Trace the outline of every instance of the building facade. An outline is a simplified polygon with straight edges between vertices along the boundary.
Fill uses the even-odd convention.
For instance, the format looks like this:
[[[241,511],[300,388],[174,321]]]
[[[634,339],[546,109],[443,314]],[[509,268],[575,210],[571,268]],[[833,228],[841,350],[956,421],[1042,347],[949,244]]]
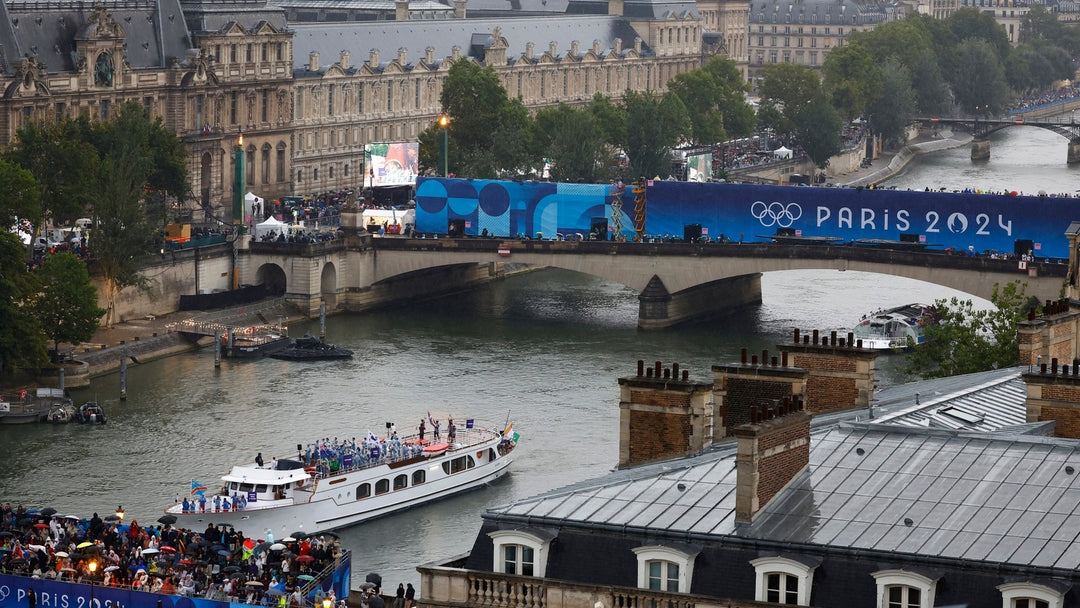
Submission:
[[[511,96],[520,96],[531,109],[562,103],[585,103],[597,92],[618,98],[626,91],[663,90],[672,76],[699,67],[715,54],[727,54],[746,65],[745,1],[709,0],[702,12],[693,1],[624,0],[538,3],[507,11],[478,3],[476,14],[470,16],[466,0],[455,0],[452,6],[432,2],[330,3],[312,8],[311,3],[273,4],[264,0],[110,0],[89,5],[71,0],[46,3],[14,0],[0,6],[0,71],[4,94],[0,112],[0,145],[14,142],[18,128],[30,121],[85,115],[107,120],[121,103],[136,100],[178,134],[189,151],[190,205],[208,218],[228,219],[237,159],[243,159],[243,188],[265,198],[362,187],[365,170],[364,145],[373,143],[414,141],[440,114],[439,94],[449,68],[455,61],[474,61],[494,68]]]

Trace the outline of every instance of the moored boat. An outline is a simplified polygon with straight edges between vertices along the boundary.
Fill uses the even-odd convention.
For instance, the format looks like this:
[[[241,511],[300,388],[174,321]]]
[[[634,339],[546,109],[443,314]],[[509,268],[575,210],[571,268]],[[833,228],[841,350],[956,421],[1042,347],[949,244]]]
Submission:
[[[311,360],[327,360],[352,358],[352,351],[325,342],[309,333],[296,340],[286,348],[269,354],[269,356],[276,359],[300,361]]]
[[[38,388],[32,393],[26,389],[18,391],[17,396],[10,401],[0,398],[0,424],[22,424],[46,421],[50,412],[55,407],[71,404],[71,400],[65,396],[63,390],[56,388]]]
[[[357,444],[349,441],[296,447],[298,453],[263,462],[261,455],[253,462],[234,466],[222,479],[224,483],[215,494],[192,480],[190,498],[166,508],[165,513],[177,517],[177,525],[198,529],[210,523],[230,525],[239,530],[254,531],[270,530],[285,537],[295,530],[309,533],[348,526],[485,485],[507,473],[518,438],[511,423],[507,428],[478,428],[471,420],[457,430],[453,441],[442,442],[416,436],[377,439],[372,435]]]
[[[245,331],[233,331],[233,342],[228,344],[224,350],[226,356],[232,358],[256,358],[269,355],[284,349],[291,345],[286,328],[269,326],[260,328],[256,327],[249,328]]]
[[[107,420],[103,408],[96,402],[91,401],[83,404],[77,409],[74,416],[74,420],[81,424],[106,424]]]
[[[934,307],[926,304],[914,303],[878,311],[864,317],[853,330],[854,338],[862,341],[862,348],[885,350],[890,349],[902,349],[924,343],[926,339],[924,331],[926,327],[938,322],[939,318]]]

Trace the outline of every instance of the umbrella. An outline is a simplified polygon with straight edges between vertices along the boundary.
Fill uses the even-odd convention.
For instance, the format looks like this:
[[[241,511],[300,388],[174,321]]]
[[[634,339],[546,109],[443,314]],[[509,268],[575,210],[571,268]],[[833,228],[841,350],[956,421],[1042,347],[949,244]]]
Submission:
[[[39,522],[33,525],[34,528],[41,529],[46,529],[50,527],[47,523]]]
[[[367,590],[376,588],[376,584],[369,582],[365,582],[360,585],[360,589],[363,590]]]
[[[118,516],[114,514],[106,515],[103,519],[106,521],[118,521],[120,520],[119,516]]]
[[[0,531],[0,538],[4,538],[13,536],[13,533],[5,530],[6,531]]]
[[[57,513],[56,509],[49,507],[45,507],[47,508],[42,509],[40,513],[42,516],[49,517]]]
[[[159,546],[159,550],[168,553],[173,553],[177,552],[177,549],[171,546],[165,545]]]
[[[301,555],[296,558],[296,561],[301,562],[309,562],[314,561],[314,557],[310,555]]]
[[[109,566],[104,569],[105,572],[111,572],[119,569],[119,566],[114,565],[110,566]]]
[[[308,537],[310,535],[302,531],[295,531],[297,532],[293,532],[290,536],[294,538],[296,540],[301,540]]]
[[[307,574],[304,574],[297,576],[298,581],[299,580],[309,581],[314,580],[314,577],[310,575]]]
[[[36,508],[29,508],[31,509],[26,509],[25,512],[26,514],[35,515],[41,512],[40,511],[40,510]]]
[[[87,541],[85,541],[77,545],[77,548],[82,549],[95,546],[93,542]]]
[[[269,596],[279,596],[284,594],[283,590],[273,587],[272,587],[265,592]]]
[[[289,536],[284,538],[281,542],[294,542],[298,540],[298,539],[291,536]]]
[[[167,514],[157,519],[157,522],[164,524],[169,525],[173,524],[177,522],[177,517],[171,514]]]
[[[149,549],[144,549],[142,552],[143,555],[154,555],[159,553],[159,550],[154,548],[147,548]]]
[[[272,551],[279,551],[285,549],[286,547],[284,544],[280,543],[275,543],[271,545],[270,544],[269,549]]]
[[[66,567],[61,569],[61,572],[75,572],[75,569],[71,567]]]
[[[185,558],[178,561],[178,564],[187,565],[192,565],[195,563],[190,560]]]
[[[251,587],[260,587],[264,586],[262,582],[260,581],[250,581],[246,583],[246,586]]]
[[[72,515],[68,515],[63,517],[66,519],[76,521],[82,521],[80,517]]]
[[[241,570],[242,569],[238,566],[234,565],[231,565],[224,568],[224,571],[232,573],[233,572],[237,572]]]
[[[63,551],[59,551],[54,554],[57,555],[55,556],[64,558],[69,557],[68,553]]]
[[[227,557],[232,554],[227,550],[222,549],[224,550],[219,550],[218,553],[220,556]]]

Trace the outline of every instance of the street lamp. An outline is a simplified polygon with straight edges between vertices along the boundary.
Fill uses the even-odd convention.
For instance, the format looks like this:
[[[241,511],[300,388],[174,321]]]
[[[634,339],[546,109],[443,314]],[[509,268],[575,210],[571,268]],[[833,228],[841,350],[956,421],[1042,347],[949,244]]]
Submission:
[[[327,596],[322,601],[322,608],[332,608],[333,604],[331,599]]]
[[[447,131],[450,124],[450,117],[444,113],[439,116],[437,123],[440,129],[440,150],[441,174],[444,178],[448,176],[448,135]]]
[[[89,608],[93,608],[94,604],[94,579],[98,564],[97,564],[96,560],[91,560],[88,564],[88,568],[90,572],[90,584],[91,588],[90,593],[90,599]]]
[[[122,506],[118,506],[118,507],[115,513],[119,521],[123,522],[122,521],[125,515],[125,513]]]
[[[242,127],[238,127],[238,136],[234,153],[235,166],[232,211],[232,222],[238,230],[243,221],[244,183],[244,152],[243,148],[244,142],[243,138]]]

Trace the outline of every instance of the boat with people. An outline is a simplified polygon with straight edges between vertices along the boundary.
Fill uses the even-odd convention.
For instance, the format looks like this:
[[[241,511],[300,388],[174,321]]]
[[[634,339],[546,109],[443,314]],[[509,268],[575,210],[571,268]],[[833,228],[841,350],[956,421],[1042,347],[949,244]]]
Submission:
[[[329,360],[350,358],[354,355],[352,351],[325,342],[307,332],[303,337],[297,339],[289,346],[281,350],[268,354],[272,358],[285,360],[300,361]]]
[[[269,355],[284,349],[290,345],[287,329],[279,326],[268,326],[264,327],[248,327],[241,331],[233,331],[232,336],[233,340],[230,344],[227,340],[224,350],[225,356],[232,358],[256,358]]]
[[[104,410],[97,402],[91,401],[80,405],[75,414],[74,419],[77,423],[84,424],[106,424],[107,420]]]
[[[457,428],[450,419],[442,439],[415,434],[402,437],[388,429],[389,437],[377,437],[370,433],[361,440],[322,440],[306,445],[298,444],[296,453],[264,460],[260,452],[254,461],[233,466],[215,492],[192,480],[190,492],[182,501],[165,509],[166,515],[176,516],[178,525],[198,530],[208,524],[232,526],[239,530],[269,531],[284,538],[294,531],[310,533],[349,526],[490,484],[508,472],[519,437],[511,425],[482,427],[470,419]]]
[[[930,305],[918,303],[913,303],[882,310],[864,316],[858,325],[853,328],[854,339],[862,341],[862,348],[883,350],[890,349],[903,349],[922,344],[926,341],[925,330],[928,326],[938,323],[940,319],[936,309]]]

